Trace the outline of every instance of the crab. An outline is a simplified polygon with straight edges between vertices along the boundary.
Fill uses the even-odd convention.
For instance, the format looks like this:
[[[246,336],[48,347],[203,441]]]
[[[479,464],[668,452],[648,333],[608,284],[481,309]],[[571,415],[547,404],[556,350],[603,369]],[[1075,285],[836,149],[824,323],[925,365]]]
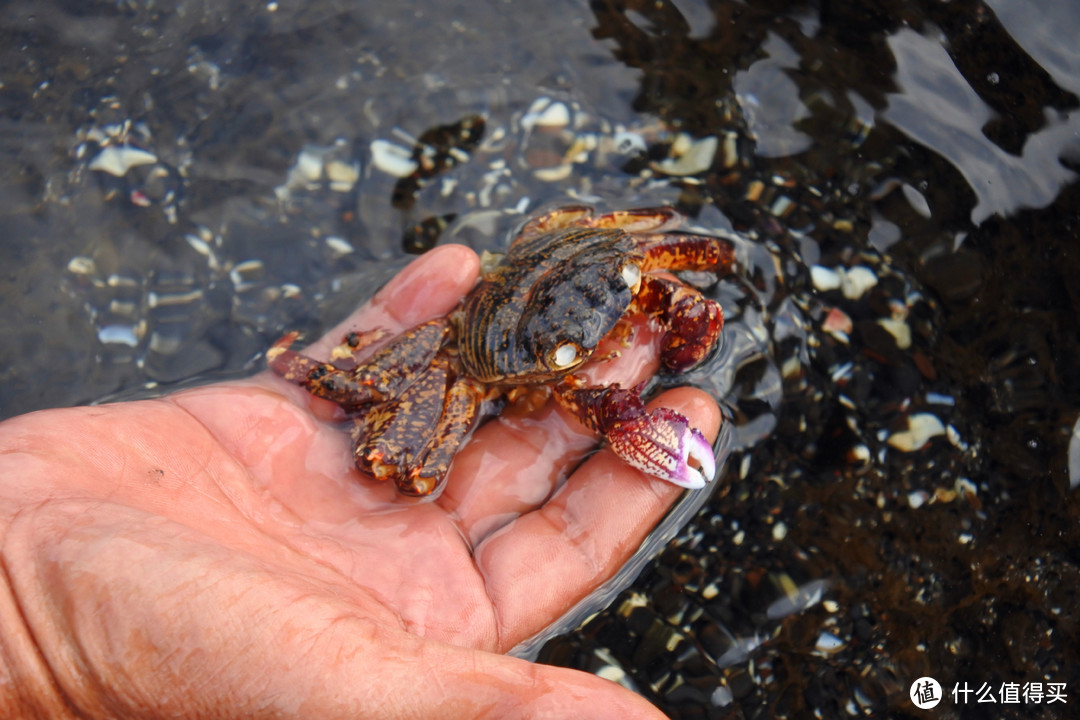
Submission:
[[[455,455],[483,420],[499,413],[506,403],[540,387],[603,439],[620,459],[648,474],[690,489],[702,488],[715,477],[713,447],[684,416],[666,407],[647,411],[642,396],[643,387],[591,386],[577,371],[590,361],[598,362],[619,352],[596,352],[604,338],[627,340],[630,315],[643,314],[662,329],[660,363],[668,373],[682,373],[700,364],[718,346],[724,318],[720,306],[665,271],[697,270],[726,275],[734,269],[734,247],[729,238],[674,232],[683,219],[669,207],[596,213],[591,208],[575,206],[553,210],[525,223],[499,265],[484,272],[479,282],[450,314],[413,327],[362,360],[363,353],[387,334],[378,329],[348,334],[330,362],[320,362],[291,350],[298,333],[285,334],[267,353],[268,366],[281,377],[341,406],[353,419],[353,453],[357,468],[379,480],[392,480],[404,496],[438,496]]]

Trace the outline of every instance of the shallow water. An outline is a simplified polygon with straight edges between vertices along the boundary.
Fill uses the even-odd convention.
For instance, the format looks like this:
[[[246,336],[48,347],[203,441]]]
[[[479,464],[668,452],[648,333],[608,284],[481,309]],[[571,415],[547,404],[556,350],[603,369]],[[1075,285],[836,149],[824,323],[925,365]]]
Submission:
[[[740,444],[721,490],[608,609],[545,648],[541,659],[600,672],[636,688],[674,717],[915,715],[907,690],[915,678],[934,675],[945,687],[1059,682],[1080,693],[1076,654],[1077,512],[1070,455],[1080,403],[1076,358],[1080,55],[1075,44],[1080,18],[1067,2],[831,3],[766,2],[580,3],[412,3],[410,9],[314,2],[297,9],[273,3],[11,2],[0,9],[0,195],[3,334],[0,416],[253,371],[284,328],[316,333],[339,320],[446,225],[439,239],[497,251],[524,214],[554,202],[580,200],[618,207],[674,203],[703,228],[737,229],[753,242],[746,280],[714,289],[731,317],[727,342],[745,361],[693,379],[729,403]],[[992,706],[997,714],[1055,715],[1046,701]],[[943,716],[980,716],[985,707],[946,696]],[[433,151],[433,171],[410,177],[420,137]]]

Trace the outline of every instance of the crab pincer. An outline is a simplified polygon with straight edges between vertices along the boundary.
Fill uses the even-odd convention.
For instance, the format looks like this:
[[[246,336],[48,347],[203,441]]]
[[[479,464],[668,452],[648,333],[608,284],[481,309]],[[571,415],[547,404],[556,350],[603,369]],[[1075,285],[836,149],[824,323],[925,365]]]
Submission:
[[[612,451],[626,463],[650,475],[688,489],[701,489],[715,477],[715,459],[712,446],[699,430],[691,426],[687,418],[672,409],[661,407],[648,412],[641,397],[642,385],[626,390],[617,385],[608,387],[576,387],[577,378],[567,378],[556,390],[555,397],[560,404],[572,412],[589,427],[606,439]]]

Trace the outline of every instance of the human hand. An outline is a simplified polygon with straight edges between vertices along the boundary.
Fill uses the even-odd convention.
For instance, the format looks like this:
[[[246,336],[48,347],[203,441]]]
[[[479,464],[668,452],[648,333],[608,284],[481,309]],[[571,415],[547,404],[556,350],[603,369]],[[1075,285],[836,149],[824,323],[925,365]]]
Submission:
[[[0,555],[6,575],[0,580],[0,714],[17,716],[138,717],[662,717],[648,702],[611,682],[577,671],[534,664],[501,654],[545,627],[618,569],[681,491],[625,466],[608,451],[599,451],[566,476],[595,445],[595,439],[552,404],[535,415],[502,417],[483,426],[456,459],[444,493],[434,502],[414,502],[359,474],[352,463],[347,432],[320,420],[339,417],[337,408],[266,372],[245,381],[220,383],[148,401],[44,411],[0,423]],[[475,282],[478,259],[466,248],[446,245],[415,261],[341,327],[398,331],[448,311]],[[711,440],[717,433],[720,413],[711,398],[694,389],[666,392],[663,403],[686,414]],[[632,376],[648,373],[655,352],[635,347],[616,363]],[[304,352],[323,358],[344,332],[336,330]]]

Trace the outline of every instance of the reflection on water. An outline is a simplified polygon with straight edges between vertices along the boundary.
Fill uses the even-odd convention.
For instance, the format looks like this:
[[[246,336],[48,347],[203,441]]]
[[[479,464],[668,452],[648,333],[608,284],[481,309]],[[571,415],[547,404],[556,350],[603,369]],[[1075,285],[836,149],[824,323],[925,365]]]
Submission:
[[[738,358],[693,379],[727,401],[742,451],[730,461],[725,486],[606,609],[543,650],[543,660],[594,670],[638,689],[674,717],[895,714],[908,711],[907,687],[918,676],[977,685],[1045,679],[1078,688],[1074,603],[1076,520],[1068,451],[1080,404],[1075,358],[1079,58],[1076,15],[1053,3],[990,2],[629,2],[341,7],[332,3],[120,3],[85,6],[59,1],[7,4],[0,11],[0,212],[4,335],[0,416],[261,367],[260,354],[286,328],[316,332],[340,319],[417,250],[449,240],[498,251],[523,214],[565,199],[615,206],[675,204],[703,228],[734,229],[749,239],[744,279],[710,289],[733,318],[726,341]]]

